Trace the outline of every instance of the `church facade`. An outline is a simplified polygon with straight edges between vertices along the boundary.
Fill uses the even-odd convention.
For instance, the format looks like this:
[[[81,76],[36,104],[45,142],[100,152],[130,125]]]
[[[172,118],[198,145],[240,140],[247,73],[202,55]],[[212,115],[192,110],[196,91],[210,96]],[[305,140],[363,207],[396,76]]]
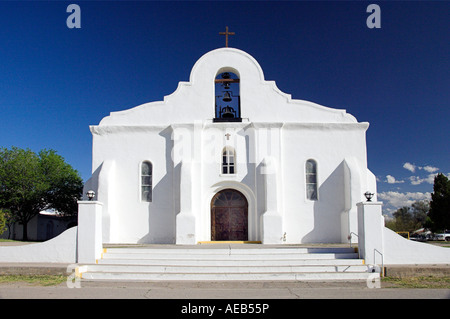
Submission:
[[[226,47],[208,52],[197,61],[191,71],[189,82],[180,82],[176,91],[162,101],[147,103],[128,110],[112,113],[90,128],[93,135],[93,175],[85,184],[85,191],[94,190],[98,201],[103,203],[102,228],[103,243],[135,243],[196,244],[202,241],[256,241],[264,244],[323,243],[348,242],[350,235],[354,243],[358,232],[356,203],[363,201],[365,191],[376,193],[376,179],[367,167],[366,134],[369,124],[359,122],[344,110],[333,109],[302,100],[295,100],[278,89],[274,81],[266,81],[261,67],[253,57],[240,50]]]

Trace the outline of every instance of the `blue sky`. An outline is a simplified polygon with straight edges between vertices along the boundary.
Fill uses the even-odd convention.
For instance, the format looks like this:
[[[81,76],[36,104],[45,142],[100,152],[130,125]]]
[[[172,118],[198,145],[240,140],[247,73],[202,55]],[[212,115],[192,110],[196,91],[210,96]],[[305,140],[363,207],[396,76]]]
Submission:
[[[148,102],[161,100],[175,90],[179,81],[187,81],[193,64],[205,53],[225,45],[224,37],[218,34],[228,26],[236,35],[230,37],[229,46],[249,52],[260,64],[267,80],[274,80],[282,91],[297,99],[312,101],[329,107],[345,109],[360,121],[371,122],[367,134],[368,166],[378,179],[378,191],[387,211],[426,197],[432,192],[432,178],[438,171],[450,176],[449,154],[450,78],[450,1],[442,1],[209,1],[0,1],[0,146],[29,148],[35,151],[45,148],[57,150],[87,181],[91,173],[92,141],[89,125],[95,125],[110,112],[127,109]],[[66,24],[67,6],[73,2],[81,7],[81,29],[69,29]],[[368,29],[366,7],[372,3],[379,4],[381,11],[381,29]]]

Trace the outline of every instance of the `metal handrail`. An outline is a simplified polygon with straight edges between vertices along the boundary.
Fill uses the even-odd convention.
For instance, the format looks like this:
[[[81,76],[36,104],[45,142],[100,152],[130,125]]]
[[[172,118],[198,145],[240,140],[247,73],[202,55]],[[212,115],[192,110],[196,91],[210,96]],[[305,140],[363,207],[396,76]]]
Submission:
[[[348,237],[348,238],[350,242],[350,247],[352,247],[352,241],[351,243],[352,235],[352,234],[359,238],[358,234],[354,233],[355,232],[350,232],[349,236]]]
[[[374,265],[375,263],[376,258],[375,260],[376,253],[375,255],[375,253],[378,252],[380,254],[382,263],[381,266],[381,276],[384,277],[384,258],[383,253],[382,253],[375,248],[374,247]]]

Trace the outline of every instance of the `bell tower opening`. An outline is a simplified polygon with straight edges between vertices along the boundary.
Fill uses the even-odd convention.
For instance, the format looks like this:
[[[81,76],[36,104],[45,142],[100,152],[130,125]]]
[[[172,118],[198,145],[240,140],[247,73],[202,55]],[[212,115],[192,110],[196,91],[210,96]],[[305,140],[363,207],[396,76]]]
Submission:
[[[229,72],[222,72],[216,76],[215,81],[215,117],[212,122],[242,122],[240,107],[239,82],[240,82],[239,77],[235,73]]]

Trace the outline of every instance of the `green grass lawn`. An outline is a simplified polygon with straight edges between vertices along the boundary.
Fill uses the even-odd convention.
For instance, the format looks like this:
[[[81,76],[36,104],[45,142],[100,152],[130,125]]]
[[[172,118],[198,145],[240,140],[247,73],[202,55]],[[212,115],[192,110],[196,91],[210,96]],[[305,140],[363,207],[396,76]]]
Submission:
[[[32,285],[43,286],[51,286],[58,285],[67,281],[67,276],[61,275],[0,275],[0,284],[2,283],[23,282],[28,283]]]
[[[382,278],[381,283],[381,288],[429,288],[450,289],[450,277],[444,276],[417,276],[415,277],[408,277],[402,278],[386,277]]]

